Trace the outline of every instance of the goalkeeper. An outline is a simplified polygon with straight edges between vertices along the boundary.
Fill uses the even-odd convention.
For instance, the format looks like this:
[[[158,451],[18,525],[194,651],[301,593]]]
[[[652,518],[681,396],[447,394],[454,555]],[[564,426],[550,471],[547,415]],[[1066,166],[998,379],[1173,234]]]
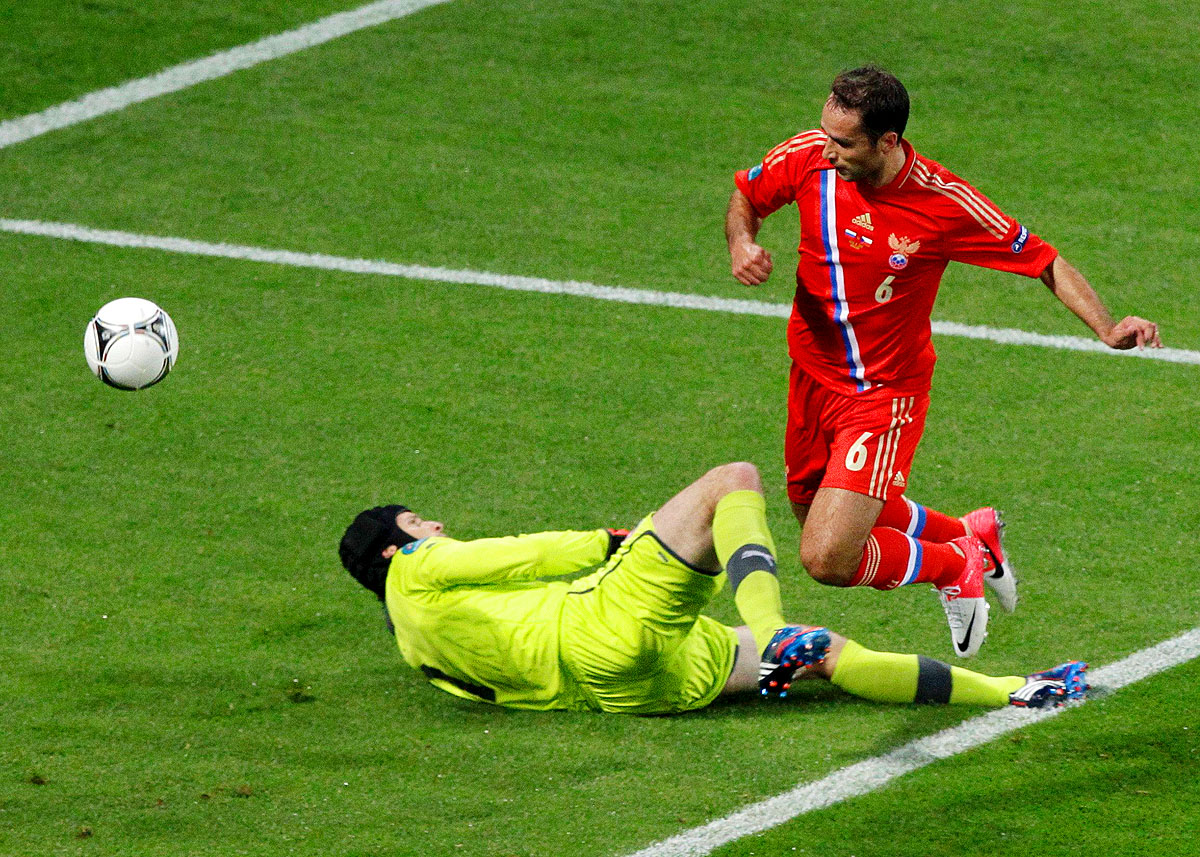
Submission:
[[[403,658],[438,688],[461,697],[515,708],[586,710],[651,715],[702,709],[723,694],[757,692],[767,696],[785,696],[795,678],[824,678],[853,695],[880,702],[1050,706],[1086,694],[1085,664],[1075,661],[1034,675],[992,677],[919,656],[872,651],[825,628],[788,623],[783,615],[773,541],[767,527],[761,479],[753,464],[733,463],[714,468],[643,519],[631,533],[615,530],[566,531],[462,541],[447,537],[440,522],[424,519],[403,505],[375,507],[358,515],[341,540],[339,555],[348,572],[380,599]],[[728,578],[744,626],[732,629],[700,613]],[[571,581],[543,581],[597,566],[597,570]]]

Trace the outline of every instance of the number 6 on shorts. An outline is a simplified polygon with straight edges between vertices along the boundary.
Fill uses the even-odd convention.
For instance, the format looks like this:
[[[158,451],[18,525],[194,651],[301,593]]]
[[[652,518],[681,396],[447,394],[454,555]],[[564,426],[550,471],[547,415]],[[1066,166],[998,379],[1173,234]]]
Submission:
[[[868,451],[864,443],[873,436],[873,432],[864,432],[849,448],[845,460],[845,465],[848,470],[854,472],[861,471],[865,465],[868,457]]]

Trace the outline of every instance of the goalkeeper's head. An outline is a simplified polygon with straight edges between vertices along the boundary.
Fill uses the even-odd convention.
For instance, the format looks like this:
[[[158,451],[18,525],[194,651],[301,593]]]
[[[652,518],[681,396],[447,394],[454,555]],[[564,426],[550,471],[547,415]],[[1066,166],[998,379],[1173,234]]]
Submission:
[[[384,599],[386,578],[392,557],[403,547],[415,541],[442,533],[443,526],[440,522],[424,520],[402,504],[375,507],[361,512],[346,530],[339,545],[339,553],[342,564],[358,582],[375,594],[380,600]]]

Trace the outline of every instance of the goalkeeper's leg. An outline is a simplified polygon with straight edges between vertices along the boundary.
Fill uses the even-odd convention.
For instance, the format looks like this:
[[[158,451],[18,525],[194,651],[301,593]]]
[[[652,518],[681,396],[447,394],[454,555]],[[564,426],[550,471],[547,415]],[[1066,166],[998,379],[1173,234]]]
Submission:
[[[850,694],[873,701],[889,703],[912,703],[971,704],[998,707],[1014,704],[1010,696],[1027,684],[1027,676],[990,676],[919,655],[874,651],[837,634],[831,634],[831,642],[825,661],[795,673],[796,680],[823,678]],[[759,660],[752,632],[745,626],[738,629],[740,643],[737,662],[725,688],[725,693],[738,693],[758,689]]]

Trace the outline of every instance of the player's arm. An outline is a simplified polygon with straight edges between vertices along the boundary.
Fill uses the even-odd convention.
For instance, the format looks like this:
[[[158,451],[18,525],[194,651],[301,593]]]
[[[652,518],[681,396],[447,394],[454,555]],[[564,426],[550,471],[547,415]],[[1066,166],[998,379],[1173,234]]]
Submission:
[[[758,285],[765,282],[774,268],[770,253],[755,241],[763,220],[755,210],[750,201],[739,188],[735,188],[730,198],[726,216],[725,231],[731,259],[733,276],[744,285]]]
[[[950,259],[976,265],[1040,278],[1055,296],[1093,331],[1102,342],[1115,349],[1162,347],[1156,324],[1132,315],[1116,323],[1099,296],[1079,271],[1050,245],[997,208],[988,198],[952,174],[944,173],[957,189],[951,199],[958,204],[942,211],[946,224],[947,254]]]
[[[442,588],[465,585],[483,585],[526,580],[572,573],[600,563],[608,556],[612,539],[608,530],[556,531],[516,536],[462,541],[438,539],[423,547],[430,552],[411,581],[413,585]]]
[[[1147,347],[1162,348],[1157,324],[1137,316],[1129,316],[1116,323],[1099,296],[1080,272],[1059,254],[1041,275],[1042,281],[1061,302],[1094,331],[1098,338],[1111,348],[1122,350]]]
[[[733,175],[735,188],[730,198],[726,214],[725,229],[733,276],[744,285],[758,285],[767,281],[773,269],[771,254],[756,242],[763,219],[784,206],[794,203],[805,177],[811,174],[811,168],[820,156],[824,136],[820,131],[814,130],[796,135],[773,148],[761,162],[748,169],[738,171]]]

